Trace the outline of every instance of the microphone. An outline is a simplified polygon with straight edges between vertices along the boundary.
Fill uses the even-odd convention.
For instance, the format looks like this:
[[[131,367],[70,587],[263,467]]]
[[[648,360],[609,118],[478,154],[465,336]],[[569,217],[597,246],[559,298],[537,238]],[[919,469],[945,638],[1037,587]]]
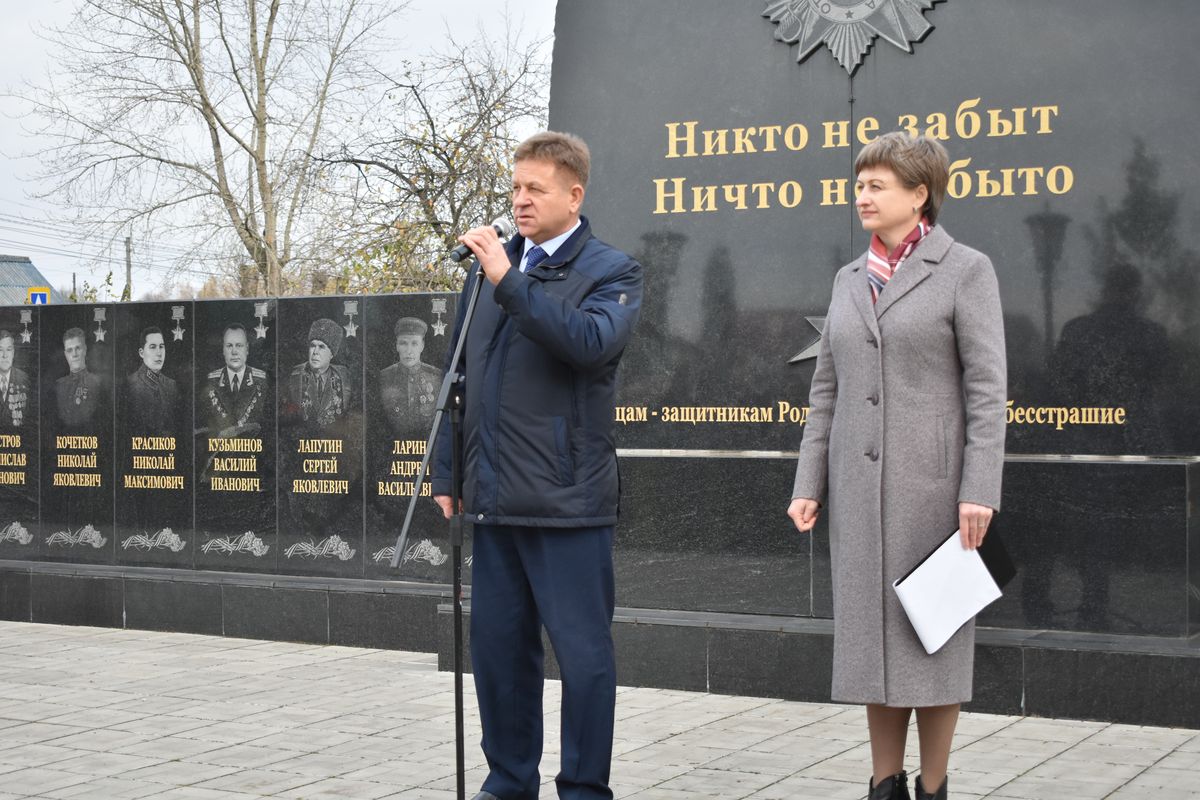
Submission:
[[[491,224],[492,228],[494,229],[501,240],[506,240],[511,237],[514,231],[512,223],[507,218],[497,218]],[[451,261],[458,263],[472,254],[472,252],[466,244],[460,244],[449,253]]]

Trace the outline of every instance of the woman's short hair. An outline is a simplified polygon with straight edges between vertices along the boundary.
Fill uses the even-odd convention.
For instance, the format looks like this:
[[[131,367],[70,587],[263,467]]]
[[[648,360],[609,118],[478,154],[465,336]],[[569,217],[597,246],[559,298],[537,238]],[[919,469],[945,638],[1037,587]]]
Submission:
[[[854,169],[855,175],[868,168],[883,167],[890,169],[907,189],[913,189],[923,184],[929,193],[922,212],[932,223],[936,223],[937,216],[945,195],[949,177],[949,155],[940,142],[927,136],[913,136],[901,130],[882,135],[864,147],[855,160]]]
[[[590,152],[586,143],[579,137],[572,134],[552,131],[543,131],[528,138],[519,145],[514,154],[514,162],[525,160],[535,160],[548,161],[572,174],[581,186],[586,187],[590,169]]]

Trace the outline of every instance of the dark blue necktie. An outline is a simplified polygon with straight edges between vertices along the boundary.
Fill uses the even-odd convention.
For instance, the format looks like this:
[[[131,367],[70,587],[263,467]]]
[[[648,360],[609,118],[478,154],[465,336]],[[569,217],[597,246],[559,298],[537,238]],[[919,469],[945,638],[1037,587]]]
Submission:
[[[535,245],[526,253],[526,262],[525,271],[526,273],[532,270],[549,256],[540,246]]]

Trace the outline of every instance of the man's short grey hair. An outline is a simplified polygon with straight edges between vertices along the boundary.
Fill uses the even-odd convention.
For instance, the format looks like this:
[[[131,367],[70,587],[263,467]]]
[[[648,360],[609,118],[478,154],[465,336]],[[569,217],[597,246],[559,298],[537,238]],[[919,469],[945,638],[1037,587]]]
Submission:
[[[573,175],[581,186],[586,187],[590,170],[590,151],[583,139],[573,134],[553,131],[544,131],[530,137],[520,144],[514,153],[514,161],[531,160],[547,161]]]

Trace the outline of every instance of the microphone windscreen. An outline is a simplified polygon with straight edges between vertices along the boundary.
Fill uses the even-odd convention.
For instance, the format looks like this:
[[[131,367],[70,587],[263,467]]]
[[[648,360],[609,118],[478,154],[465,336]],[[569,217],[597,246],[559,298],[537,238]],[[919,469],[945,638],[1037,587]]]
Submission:
[[[506,218],[501,217],[496,219],[492,222],[492,226],[497,232],[500,239],[505,240],[509,239],[515,232],[514,227],[512,222]]]

